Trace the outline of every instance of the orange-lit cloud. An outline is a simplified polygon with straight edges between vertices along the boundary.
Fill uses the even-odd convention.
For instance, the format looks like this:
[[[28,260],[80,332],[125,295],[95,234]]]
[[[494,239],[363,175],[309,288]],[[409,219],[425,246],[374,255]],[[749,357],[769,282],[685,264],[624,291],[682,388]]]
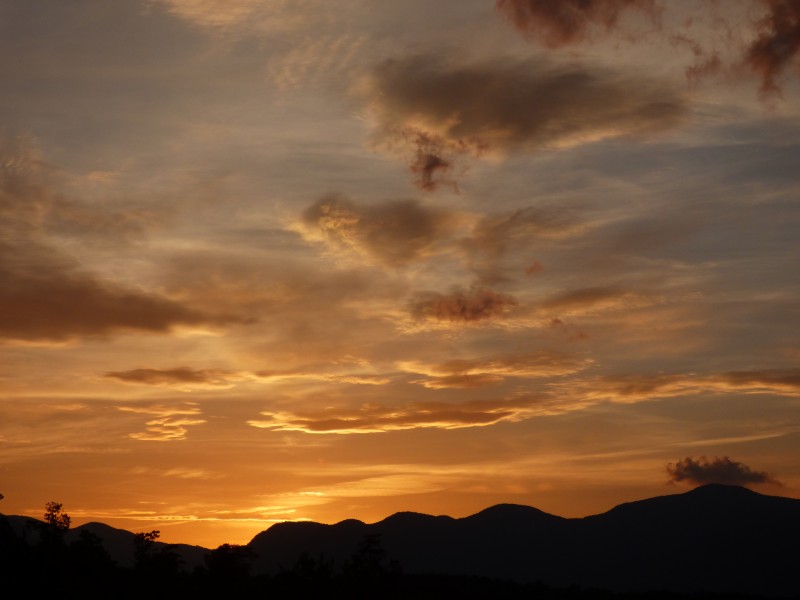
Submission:
[[[513,356],[504,356],[482,359],[460,359],[429,365],[414,361],[400,362],[397,367],[406,372],[425,375],[426,379],[412,381],[430,389],[453,388],[473,388],[500,382],[509,377],[524,378],[542,378],[566,375],[581,371],[591,364],[592,360],[566,355],[542,352],[533,354]]]
[[[296,379],[302,379],[324,381],[333,383],[357,385],[385,385],[392,382],[392,378],[385,375],[365,373],[336,373],[326,372],[329,367],[321,366],[317,369],[309,368],[300,370],[280,371],[260,371],[253,373],[254,377],[262,381],[280,381]]]
[[[266,3],[259,0],[155,0],[174,14],[190,22],[207,27],[226,30],[233,30],[237,27],[252,27],[266,33],[275,33],[295,29],[309,21],[309,15],[314,15],[320,11],[320,0],[294,0],[290,2],[283,0]]]
[[[162,386],[187,391],[198,389],[212,389],[229,388],[243,382],[278,382],[290,380],[312,380],[355,385],[385,385],[392,381],[391,377],[374,373],[330,372],[332,365],[320,365],[303,369],[276,371],[231,371],[216,369],[194,369],[184,366],[164,369],[158,368],[140,368],[123,371],[106,372],[103,376],[127,383],[156,386]]]
[[[666,468],[672,482],[685,482],[700,485],[711,483],[734,485],[765,484],[779,484],[774,476],[764,471],[755,471],[745,464],[732,460],[727,456],[714,458],[709,461],[704,455],[697,459],[687,457],[675,463],[669,463]]]
[[[762,391],[766,393],[778,393],[792,395],[800,395],[800,369],[767,369],[763,370],[735,371],[724,373],[715,378],[714,384],[721,389],[747,390],[753,393],[758,393]]]
[[[568,387],[563,388],[566,393],[578,393],[593,401],[636,402],[658,398],[664,398],[709,392],[714,393],[734,391],[749,394],[770,394],[786,396],[800,396],[800,369],[774,369],[726,372],[706,374],[645,374],[614,376],[608,376],[583,382],[571,382]]]
[[[615,26],[624,12],[635,8],[654,17],[656,13],[654,0],[560,0],[555,2],[547,0],[497,0],[496,7],[518,30],[531,40],[551,48],[561,47],[584,41],[589,35],[593,27],[601,27],[608,31]]]
[[[410,307],[410,313],[415,320],[451,323],[456,324],[465,324],[504,319],[519,303],[513,296],[480,287],[473,287],[467,290],[455,289],[447,294],[443,294],[435,292],[419,292],[412,301]]]
[[[502,401],[472,401],[456,404],[440,402],[421,402],[398,406],[385,406],[374,404],[366,404],[356,408],[336,408],[315,412],[300,411],[292,412],[263,411],[264,419],[252,420],[247,423],[254,427],[280,431],[297,431],[322,434],[342,434],[373,433],[420,428],[458,429],[458,428],[488,426],[503,421],[513,421],[528,417],[531,412],[544,413],[548,410],[545,406],[537,407],[533,400],[527,398]]]
[[[592,287],[565,291],[554,295],[541,302],[539,309],[548,314],[556,314],[562,317],[569,316],[590,314],[603,311],[645,306],[657,300],[641,293],[614,287]]]
[[[116,379],[128,383],[174,386],[183,389],[231,387],[236,381],[241,380],[242,376],[226,371],[211,369],[192,369],[188,367],[178,367],[170,369],[141,368],[124,371],[113,371],[105,373],[105,377]]]
[[[378,65],[361,89],[367,98],[369,114],[375,125],[374,140],[376,147],[407,154],[411,165],[419,170],[420,156],[424,157],[423,163],[436,168],[424,169],[417,183],[423,189],[436,188],[436,174],[449,176],[453,161],[459,157],[504,154],[511,150],[528,151],[564,147],[620,136],[645,136],[673,128],[683,121],[686,111],[684,100],[672,90],[654,81],[580,67],[557,67],[535,62],[495,61],[464,65],[450,64],[435,56],[423,55],[391,60]]]
[[[154,416],[154,418],[145,422],[146,427],[144,431],[128,434],[130,438],[143,441],[175,441],[184,440],[188,432],[187,427],[206,423],[205,419],[194,417],[202,414],[202,410],[197,406],[189,404],[172,406],[164,405],[156,405],[116,406],[117,410],[124,412]]]

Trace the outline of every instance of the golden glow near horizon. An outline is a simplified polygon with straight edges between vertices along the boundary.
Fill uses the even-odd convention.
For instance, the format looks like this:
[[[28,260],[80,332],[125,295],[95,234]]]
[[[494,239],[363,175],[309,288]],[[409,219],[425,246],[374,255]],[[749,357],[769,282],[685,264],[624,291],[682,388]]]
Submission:
[[[800,7],[791,1],[553,3],[534,0],[352,1],[90,0],[0,1],[0,63],[5,89],[0,101],[0,485],[2,513],[41,517],[48,501],[61,502],[75,525],[95,520],[134,531],[160,530],[163,541],[201,544],[244,543],[277,521],[309,519],[329,523],[352,517],[372,523],[401,510],[464,516],[505,501],[573,517],[605,511],[621,502],[682,491],[702,481],[738,482],[772,494],[800,497],[800,281],[798,274],[800,215]]]

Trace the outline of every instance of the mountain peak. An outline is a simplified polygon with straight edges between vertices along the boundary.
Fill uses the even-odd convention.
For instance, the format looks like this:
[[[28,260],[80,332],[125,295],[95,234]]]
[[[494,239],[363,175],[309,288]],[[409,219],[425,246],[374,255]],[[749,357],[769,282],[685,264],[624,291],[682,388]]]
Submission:
[[[715,483],[706,483],[686,492],[686,494],[699,495],[706,495],[711,494],[722,495],[759,496],[763,495],[742,485]]]

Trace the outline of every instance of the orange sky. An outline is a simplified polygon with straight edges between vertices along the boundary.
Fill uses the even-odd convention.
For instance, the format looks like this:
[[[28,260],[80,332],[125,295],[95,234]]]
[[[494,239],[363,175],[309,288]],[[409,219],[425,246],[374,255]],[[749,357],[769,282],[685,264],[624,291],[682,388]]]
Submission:
[[[62,503],[76,525],[93,520],[135,531],[161,530],[162,541],[202,544],[244,543],[274,522],[295,519],[377,521],[401,509],[463,517],[500,502],[527,504],[564,517],[600,513],[622,502],[681,491],[708,480],[741,483],[770,494],[800,497],[800,278],[800,174],[800,4],[794,0],[541,2],[536,0],[356,0],[334,4],[321,0],[45,0],[35,3],[0,0],[0,366],[0,511],[40,517],[48,500]]]

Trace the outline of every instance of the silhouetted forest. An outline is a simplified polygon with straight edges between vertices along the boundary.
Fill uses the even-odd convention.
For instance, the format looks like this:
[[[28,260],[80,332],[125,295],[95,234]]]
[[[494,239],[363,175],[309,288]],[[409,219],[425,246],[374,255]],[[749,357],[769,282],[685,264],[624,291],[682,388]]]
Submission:
[[[282,565],[268,573],[254,568],[258,556],[251,545],[224,544],[213,550],[203,549],[202,564],[187,565],[180,545],[160,543],[158,530],[133,534],[125,531],[124,542],[130,544],[131,565],[120,565],[108,552],[101,538],[86,527],[70,530],[71,520],[60,503],[52,502],[46,504],[43,520],[0,515],[0,573],[5,589],[3,598],[112,598],[116,599],[141,598],[389,598],[519,598],[547,600],[632,600],[652,598],[662,600],[753,600],[767,596],[730,593],[681,593],[674,591],[621,592],[578,586],[559,587],[538,581],[523,581],[465,574],[409,571],[387,551],[382,534],[374,531],[363,535],[353,546],[349,557],[337,559],[321,553],[303,552],[290,564]]]

